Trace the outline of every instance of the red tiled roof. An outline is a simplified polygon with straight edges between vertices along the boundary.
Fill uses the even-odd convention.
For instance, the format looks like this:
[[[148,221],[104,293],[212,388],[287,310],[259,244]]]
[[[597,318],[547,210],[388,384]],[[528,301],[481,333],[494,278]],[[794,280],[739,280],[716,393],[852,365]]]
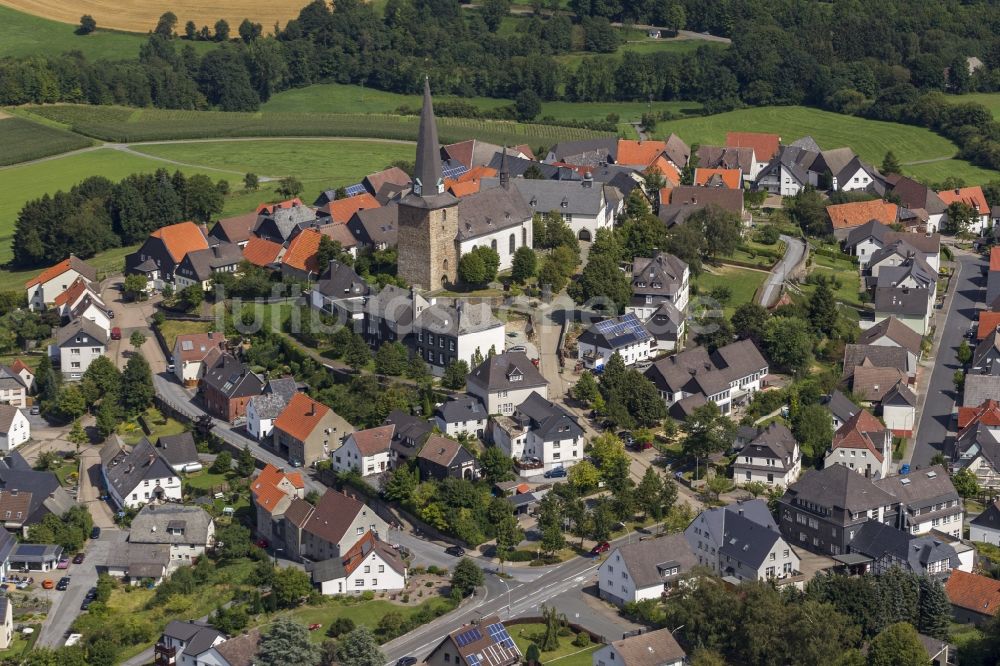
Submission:
[[[88,288],[88,283],[84,278],[78,277],[66,290],[57,295],[54,299],[54,304],[58,307],[68,304],[74,303]]]
[[[989,271],[1000,271],[1000,247],[993,247],[990,254],[990,258]]]
[[[755,159],[759,162],[765,162],[770,160],[778,153],[780,146],[780,138],[777,134],[746,132],[727,132],[726,147],[748,147],[754,150]]]
[[[951,604],[984,615],[995,616],[1000,608],[1000,581],[980,575],[965,572],[958,569],[953,569],[945,585],[945,590]]]
[[[323,225],[318,228],[321,234],[330,237],[332,240],[340,243],[343,249],[354,248],[357,244],[357,240],[351,232],[346,223],[333,223]]]
[[[28,371],[30,374],[35,375],[34,371],[26,364],[20,359],[15,359],[11,366],[14,371],[19,373],[24,370]]]
[[[616,164],[636,166],[644,168],[652,164],[655,159],[665,151],[666,147],[665,141],[642,141],[619,139],[616,160]]]
[[[378,540],[373,532],[369,531],[353,546],[349,549],[342,559],[342,564],[347,576],[352,575],[374,550],[390,566],[399,573],[403,573],[406,565],[401,562],[399,554],[388,545]]]
[[[672,187],[664,187],[659,190],[659,202],[662,207],[669,204],[671,197]]]
[[[305,205],[298,197],[295,198],[275,203],[262,203],[257,207],[256,212],[258,215],[262,214],[273,214],[273,211],[292,207]]]
[[[150,236],[161,240],[175,262],[180,263],[189,252],[208,248],[208,243],[201,229],[194,222],[186,221],[162,227],[152,232]]]
[[[221,349],[225,342],[225,336],[220,332],[181,334],[176,337],[174,349],[179,351],[174,351],[175,362],[186,361],[203,361],[213,349]],[[191,342],[189,350],[184,348],[184,342]]]
[[[964,203],[970,206],[980,215],[985,215],[989,213],[990,209],[981,186],[974,186],[941,191],[937,194],[945,204],[949,205],[953,203]]]
[[[459,182],[478,181],[484,178],[492,178],[498,175],[498,170],[488,166],[477,166],[460,175],[455,181]]]
[[[270,512],[287,494],[278,486],[282,481],[287,479],[295,487],[300,489],[305,487],[300,473],[297,472],[286,474],[269,462],[251,482],[251,491],[257,505],[266,509]]]
[[[874,220],[886,225],[896,223],[898,208],[896,204],[879,200],[872,200],[846,203],[828,206],[827,211],[834,229],[845,229],[863,225],[869,221]]]
[[[75,270],[83,275],[90,274],[90,278],[96,277],[96,272],[81,260],[72,256],[44,270],[38,275],[25,283],[25,289],[29,288],[39,284],[47,282],[57,277],[63,273],[71,269]]]
[[[327,214],[333,222],[347,223],[350,219],[352,215],[360,210],[365,210],[380,207],[379,202],[370,193],[364,192],[360,194],[342,199],[332,201],[318,209],[318,212]]]
[[[292,472],[285,475],[285,476],[292,484],[292,485],[298,489],[304,489],[304,482],[302,476],[300,472]]]
[[[979,311],[979,321],[977,333],[977,340],[982,340],[993,333],[1000,325],[1000,312]]]
[[[673,164],[665,156],[661,155],[650,164],[649,170],[657,169],[664,178],[668,185],[676,186],[681,184],[681,175]]]
[[[464,182],[450,180],[446,182],[446,189],[455,197],[460,198],[474,194],[480,191],[481,184],[479,180],[463,181]]]
[[[965,407],[960,407],[958,413],[958,427],[959,431],[965,430],[969,426],[978,423],[993,427],[1000,427],[1000,402],[993,399],[988,399],[979,406]]]
[[[395,428],[395,425],[391,424],[363,430],[356,431],[350,435],[360,452],[362,456],[369,457],[389,450]]]
[[[871,434],[885,432],[885,426],[869,412],[865,409],[861,409],[838,429],[834,436],[832,443],[832,448],[864,448],[870,451],[880,463],[884,459],[882,449],[871,440]]]
[[[320,241],[323,235],[316,229],[308,228],[299,233],[290,243],[286,252],[281,261],[284,264],[305,272],[318,273],[320,269],[317,257]]]
[[[694,185],[699,186],[704,186],[711,180],[713,176],[719,176],[725,186],[730,189],[740,189],[742,186],[742,177],[739,169],[728,169],[718,168],[714,169],[702,168],[696,168],[694,176]]]
[[[527,144],[519,144],[521,145],[514,146],[513,150],[520,153],[524,155],[531,160],[535,160],[535,156],[533,151],[531,147]]]
[[[276,261],[283,248],[282,245],[260,237],[252,236],[243,250],[243,256],[246,261],[260,267],[266,267]]]
[[[331,411],[329,407],[314,400],[302,393],[295,393],[285,408],[274,422],[274,427],[300,441],[306,441],[327,413]]]

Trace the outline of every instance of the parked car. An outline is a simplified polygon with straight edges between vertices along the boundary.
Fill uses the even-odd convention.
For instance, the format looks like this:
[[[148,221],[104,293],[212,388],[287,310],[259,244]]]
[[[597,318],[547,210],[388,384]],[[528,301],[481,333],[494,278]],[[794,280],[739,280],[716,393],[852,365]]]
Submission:
[[[30,409],[30,414],[33,415],[39,415],[40,413],[40,406],[36,404],[37,405],[32,405]]]
[[[111,330],[111,340],[121,340],[121,329],[118,327],[113,327]]]
[[[591,549],[590,554],[593,556],[598,556],[609,551],[610,549],[610,545],[606,540],[596,545]]]
[[[96,598],[97,592],[96,587],[91,587],[85,595],[85,599],[92,600]]]
[[[445,550],[446,553],[455,557],[463,557],[465,554],[465,550],[459,546],[455,545],[447,548]]]
[[[67,589],[70,582],[70,576],[65,576],[60,579],[56,585],[56,590],[60,591],[64,591]]]
[[[80,606],[80,610],[83,611],[87,611],[93,599],[89,599],[85,598],[81,604]]]
[[[59,561],[56,568],[59,569],[67,569],[69,566],[70,562],[68,558],[63,558],[59,560]]]
[[[74,564],[80,564],[84,562],[85,558],[85,553],[81,552],[78,552],[71,562]]]
[[[95,540],[100,538],[101,532],[101,527],[94,526],[91,531],[90,535],[90,539]]]
[[[50,590],[54,588],[55,584],[53,580],[49,579],[45,579],[42,583],[42,585],[43,589]]]
[[[29,587],[29,585],[28,581],[24,580],[23,580],[16,585],[17,589],[21,590],[25,589]]]
[[[414,666],[418,661],[415,657],[411,656],[407,656],[397,659],[396,666]]]
[[[543,476],[546,478],[562,478],[567,477],[568,473],[564,467],[556,467],[545,472]]]

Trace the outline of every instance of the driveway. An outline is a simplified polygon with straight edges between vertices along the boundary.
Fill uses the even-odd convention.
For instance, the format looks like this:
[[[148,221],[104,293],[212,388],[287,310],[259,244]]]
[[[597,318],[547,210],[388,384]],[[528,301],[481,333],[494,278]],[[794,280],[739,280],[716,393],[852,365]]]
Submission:
[[[102,529],[101,538],[96,541],[88,541],[85,547],[86,558],[83,564],[75,565],[71,564],[68,570],[58,570],[35,576],[37,582],[46,578],[57,580],[64,575],[70,576],[70,583],[67,591],[45,590],[39,589],[37,594],[47,596],[52,602],[48,615],[42,625],[37,646],[54,648],[61,646],[73,622],[81,612],[80,607],[88,590],[96,585],[98,577],[98,567],[106,567],[110,551],[126,540],[127,533],[117,529]]]
[[[802,259],[806,250],[806,243],[800,238],[796,238],[786,235],[781,235],[780,239],[786,243],[786,249],[783,257],[774,267],[763,288],[759,301],[764,307],[771,307],[780,297],[781,287]]]
[[[111,325],[121,329],[121,340],[110,340],[108,354],[119,369],[123,369],[133,352],[129,339],[133,332],[139,331],[147,338],[140,349],[154,373],[165,371],[166,361],[148,324],[155,311],[156,299],[134,303],[124,301],[121,289],[124,279],[119,277],[108,280],[102,287],[102,298],[114,314]]]
[[[909,457],[903,459],[915,467],[927,466],[934,455],[942,451],[949,435],[954,411],[959,398],[952,377],[959,366],[956,355],[956,350],[972,322],[976,320],[979,309],[984,307],[985,281],[983,271],[987,261],[981,256],[955,250],[953,286],[945,300],[944,309],[935,313],[936,334],[934,347],[930,356],[922,361],[925,370],[931,370],[931,376],[920,408],[915,444],[908,452]]]
[[[80,482],[77,502],[87,507],[91,515],[95,525],[103,529],[115,527],[114,518],[112,510],[108,503],[100,499],[102,483],[100,456],[100,447],[92,446],[82,450],[80,456]]]

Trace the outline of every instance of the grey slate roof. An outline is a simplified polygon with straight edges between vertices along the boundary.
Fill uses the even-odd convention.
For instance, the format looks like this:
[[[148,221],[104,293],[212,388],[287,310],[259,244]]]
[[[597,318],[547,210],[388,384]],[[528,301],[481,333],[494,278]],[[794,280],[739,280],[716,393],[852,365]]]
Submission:
[[[371,286],[350,267],[336,260],[331,260],[329,264],[321,274],[314,288],[322,294],[333,299],[346,299],[364,297],[371,293]]]
[[[457,423],[471,421],[485,420],[488,416],[486,408],[478,398],[470,396],[449,399],[437,407],[434,413],[446,423]]]
[[[458,240],[463,241],[472,239],[510,227],[518,227],[532,218],[533,212],[517,189],[500,187],[487,188],[483,187],[480,191],[458,199]],[[533,183],[550,181],[523,181]]]
[[[890,405],[916,407],[917,398],[913,391],[905,385],[901,383],[896,383],[889,391],[885,393],[882,399],[883,406]]]
[[[0,489],[8,493],[14,491],[31,494],[26,523],[34,524],[41,521],[48,512],[61,516],[76,503],[62,487],[54,472],[33,470],[16,450],[0,462]]]
[[[830,395],[825,398],[823,404],[841,423],[845,423],[852,417],[862,409],[852,402],[839,390],[834,390]]]
[[[932,296],[928,289],[903,288],[887,286],[885,287],[876,287],[874,302],[876,312],[904,316],[922,316],[928,311],[928,301]]]
[[[143,438],[134,448],[129,451],[121,447],[120,440],[113,439],[104,445],[101,454],[108,480],[121,497],[125,497],[143,481],[176,477],[176,473],[147,439]]]
[[[418,315],[413,327],[433,333],[456,336],[487,330],[504,325],[493,314],[492,309],[488,303],[473,303],[466,301],[457,301],[455,305],[449,305],[442,301],[438,302],[423,309]]]
[[[691,151],[689,146],[675,133],[671,133],[665,143],[665,148],[664,152],[669,160],[673,162],[678,167],[682,169],[687,165],[690,159]]]
[[[776,459],[781,469],[789,469],[796,462],[792,459],[797,443],[790,430],[783,424],[777,421],[772,423],[758,433],[741,452],[742,456],[763,457],[772,457]],[[771,455],[767,455],[769,451]]]
[[[17,390],[22,388],[26,389],[28,388],[19,374],[13,370],[10,366],[0,365],[0,390]]]
[[[856,472],[843,465],[833,465],[820,470],[809,470],[795,483],[790,486],[786,492],[786,497],[790,495],[800,501],[805,501],[824,507],[837,507],[855,513],[878,507],[891,505],[896,498]]]
[[[262,391],[265,382],[260,376],[252,372],[241,362],[229,353],[222,353],[215,365],[206,370],[202,381],[229,398],[259,395]]]
[[[806,135],[788,145],[800,148],[804,150],[813,152],[820,153],[821,149],[816,141],[810,135]]]
[[[964,385],[962,406],[971,407],[976,407],[980,405],[988,399],[1000,399],[1000,375],[983,375],[967,374]]]
[[[894,368],[908,373],[916,370],[908,367],[908,355],[906,350],[900,347],[877,345],[855,344],[847,344],[844,351],[843,370],[844,376],[852,376],[855,367],[865,365],[873,367],[885,367]]]
[[[992,362],[1000,359],[1000,331],[996,331],[988,335],[976,345],[973,354],[972,367],[977,369],[981,368],[985,368],[992,374],[1000,374],[1000,362]]]
[[[315,209],[302,205],[276,209],[271,215],[262,215],[254,228],[254,235],[261,235],[262,228],[269,230],[273,229],[283,242],[290,240],[297,230],[317,219]]]
[[[850,551],[863,554],[874,559],[878,559],[884,556],[892,556],[906,563],[908,569],[916,573],[924,573],[928,564],[945,559],[949,560],[951,568],[960,565],[958,555],[953,546],[930,535],[913,535],[875,520],[867,520],[858,531],[850,544]]]
[[[169,503],[160,506],[146,505],[133,519],[128,540],[133,543],[152,544],[191,544],[208,545],[210,527],[213,520],[202,508]]]
[[[988,505],[981,513],[971,520],[971,524],[981,528],[994,530],[1000,532],[1000,499]]]
[[[723,168],[730,169],[739,168],[745,174],[750,174],[754,163],[754,149],[747,147],[731,147],[702,145],[698,148],[697,153],[699,168]]]
[[[613,162],[617,154],[618,142],[617,137],[603,138],[561,142],[549,149],[556,161],[563,161],[570,162],[569,157],[591,153],[596,157],[600,157],[600,161],[608,161],[609,157]]]
[[[544,441],[553,441],[578,438],[583,436],[583,431],[576,419],[560,406],[543,398],[537,392],[533,392],[521,404],[517,406],[511,418],[522,428],[529,429]]]
[[[163,636],[171,638],[185,643],[184,653],[192,657],[202,654],[209,649],[218,638],[225,638],[224,634],[208,624],[197,622],[189,622],[173,620],[163,629]]]
[[[17,545],[17,541],[14,537],[8,530],[0,530],[0,562],[5,562],[9,561],[11,555]],[[0,613],[0,618],[2,618],[4,614]]]
[[[470,372],[467,378],[467,383],[480,387],[489,392],[546,386],[548,382],[527,356],[524,352],[503,352],[489,357],[481,364]],[[511,378],[519,378],[516,382]]]
[[[156,447],[159,454],[172,466],[199,462],[198,451],[191,431],[175,435],[163,436],[157,440]]]
[[[227,266],[238,265],[243,259],[242,249],[236,244],[227,242],[214,244],[208,248],[187,253],[178,269],[182,275],[189,266],[196,278],[201,281],[210,279],[214,271]]]
[[[41,544],[19,543],[14,548],[11,553],[11,561],[22,563],[37,563],[52,562],[58,560],[61,556],[63,552],[63,547],[59,545],[49,544]]]
[[[364,305],[364,310],[369,316],[394,323],[398,331],[405,331],[413,321],[413,308],[410,290],[399,287],[388,283],[376,294],[366,299]]]
[[[634,295],[673,296],[677,294],[683,284],[683,276],[688,267],[686,263],[670,253],[664,252],[658,252],[653,258],[638,257],[634,258],[632,268],[632,291]]]
[[[752,341],[742,340],[720,348],[710,356],[704,347],[694,347],[657,361],[645,373],[659,389],[674,393],[682,390],[693,395],[688,398],[700,394],[703,399],[723,391],[734,381],[759,370],[767,368],[768,364]]]
[[[311,565],[311,576],[313,584],[318,584],[323,582],[345,578],[347,574],[340,557],[335,557],[329,559],[316,562]]]
[[[904,476],[897,475],[875,480],[874,484],[897,498],[909,507],[925,508],[938,503],[960,500],[960,497],[954,486],[946,469],[941,465],[934,465],[929,467],[914,471]]]
[[[578,338],[579,342],[593,345],[600,349],[615,350],[625,348],[634,343],[648,340],[651,336],[634,313],[627,313],[612,319],[596,322],[583,332]]]
[[[894,317],[890,316],[882,320],[860,334],[857,343],[864,345],[872,344],[884,337],[918,357],[921,351],[922,337],[917,332]]]
[[[615,553],[621,557],[636,587],[641,588],[653,586],[683,575],[699,563],[683,533],[679,533],[617,547]],[[680,570],[676,575],[670,577],[664,576],[664,570],[676,567]]]
[[[288,398],[281,394],[275,393],[264,393],[264,394],[253,396],[250,401],[253,406],[254,413],[261,419],[276,419],[284,409],[288,402]]]
[[[520,178],[513,178],[511,182],[512,189],[516,189],[530,211],[545,213],[553,211],[565,214],[596,216],[605,204],[607,197],[606,190],[611,187],[594,181],[539,180]],[[484,178],[481,182],[481,191],[499,188],[499,178]]]
[[[741,514],[733,512],[728,512],[725,519],[723,537],[719,554],[728,557],[757,569],[762,565],[777,541],[782,539],[776,525],[768,526],[762,525]]]
[[[92,347],[96,343],[102,346],[106,346],[108,341],[108,333],[94,322],[88,319],[77,319],[62,327],[55,333],[56,345],[61,348],[84,347]]]
[[[398,205],[384,205],[379,207],[357,211],[348,222],[348,228],[359,244],[368,245],[395,245],[398,237]]]

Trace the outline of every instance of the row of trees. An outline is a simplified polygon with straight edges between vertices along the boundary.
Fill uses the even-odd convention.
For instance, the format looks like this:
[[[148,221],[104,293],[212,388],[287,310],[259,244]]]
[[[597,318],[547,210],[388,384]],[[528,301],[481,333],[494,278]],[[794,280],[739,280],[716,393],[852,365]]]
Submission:
[[[79,383],[63,383],[60,374],[54,370],[48,356],[42,357],[36,369],[35,385],[43,414],[57,421],[69,422],[78,418],[90,409],[96,413],[97,429],[102,437],[109,436],[125,419],[135,417],[151,406],[154,394],[151,369],[142,354],[132,352],[124,371],[119,371],[111,360],[104,356],[96,358],[87,369]]]
[[[193,220],[207,224],[213,216],[221,212],[228,187],[228,181],[212,182],[207,176],[199,174],[188,177],[179,171],[172,173],[162,169],[150,174],[133,174],[116,183],[100,176],[92,176],[71,188],[68,192],[61,191],[27,202],[18,213],[12,242],[13,264],[18,267],[27,268],[53,264],[72,254],[86,259],[104,249],[141,242],[152,231],[160,227],[185,220]]]

